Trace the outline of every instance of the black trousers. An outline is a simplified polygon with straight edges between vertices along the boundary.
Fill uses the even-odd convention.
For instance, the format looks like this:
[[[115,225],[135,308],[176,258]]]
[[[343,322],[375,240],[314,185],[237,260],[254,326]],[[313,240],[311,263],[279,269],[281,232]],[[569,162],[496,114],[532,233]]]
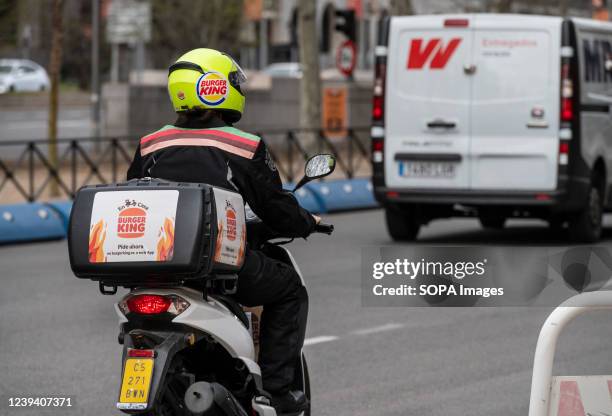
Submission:
[[[241,304],[248,306],[264,305],[260,329],[260,348],[258,361],[262,371],[264,389],[275,394],[282,394],[289,390],[292,384],[305,336],[308,308],[308,298],[306,290],[294,268],[282,262],[269,257],[259,251],[247,250],[244,266],[239,274],[236,298]]]

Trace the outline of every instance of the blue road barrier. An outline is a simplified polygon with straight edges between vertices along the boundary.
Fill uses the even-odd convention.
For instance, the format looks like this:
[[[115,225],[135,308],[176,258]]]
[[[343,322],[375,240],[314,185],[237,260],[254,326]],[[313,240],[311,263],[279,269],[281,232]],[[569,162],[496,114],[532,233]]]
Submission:
[[[55,239],[61,239],[66,236],[72,205],[72,201],[55,201],[46,203],[33,203],[10,205],[0,205],[0,244]],[[370,179],[349,179],[310,183],[298,190],[295,195],[299,203],[306,209],[314,213],[323,213],[359,209],[374,208],[378,205],[373,195]],[[294,184],[288,183],[283,186],[288,190],[293,189]]]
[[[310,187],[310,184],[308,184],[296,191],[295,196],[301,206],[305,209],[311,212],[316,213],[324,213],[326,212],[322,203],[321,199],[316,196]],[[296,184],[293,183],[284,183],[284,189],[288,190],[292,190]]]
[[[57,212],[41,203],[29,203],[25,204],[5,205],[0,206],[0,244],[56,239],[62,239],[66,235],[62,220]]]
[[[312,183],[308,186],[322,205],[325,212],[341,211],[359,209],[373,208],[379,206],[374,197],[370,180],[363,178],[359,179],[335,180],[331,181]]]
[[[72,201],[54,201],[50,202],[47,202],[45,205],[54,210],[59,216],[61,220],[65,230],[67,233],[70,216],[70,213],[73,205]]]

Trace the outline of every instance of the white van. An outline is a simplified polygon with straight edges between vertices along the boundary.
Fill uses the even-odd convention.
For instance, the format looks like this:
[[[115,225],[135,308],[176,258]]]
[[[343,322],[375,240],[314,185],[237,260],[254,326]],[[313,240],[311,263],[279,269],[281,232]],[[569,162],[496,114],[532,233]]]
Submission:
[[[568,223],[570,237],[576,241],[596,241],[601,235],[603,211],[612,211],[612,114],[612,24],[583,19],[521,15],[476,14],[472,15],[441,15],[388,18],[382,22],[376,52],[376,75],[374,88],[372,138],[373,183],[376,197],[385,207],[389,234],[396,240],[415,240],[421,225],[433,219],[461,215],[477,215],[484,227],[502,228],[508,217],[527,216],[545,219],[555,228]]]

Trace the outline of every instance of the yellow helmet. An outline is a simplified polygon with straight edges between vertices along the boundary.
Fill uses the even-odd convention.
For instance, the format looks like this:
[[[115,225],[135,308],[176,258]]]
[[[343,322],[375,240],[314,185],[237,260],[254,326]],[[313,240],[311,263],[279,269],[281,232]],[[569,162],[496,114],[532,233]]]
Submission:
[[[223,111],[231,122],[236,122],[241,118],[244,108],[245,98],[239,86],[246,81],[246,76],[238,64],[228,55],[213,49],[199,48],[190,51],[181,56],[169,69],[168,80],[168,91],[176,112],[211,109]]]

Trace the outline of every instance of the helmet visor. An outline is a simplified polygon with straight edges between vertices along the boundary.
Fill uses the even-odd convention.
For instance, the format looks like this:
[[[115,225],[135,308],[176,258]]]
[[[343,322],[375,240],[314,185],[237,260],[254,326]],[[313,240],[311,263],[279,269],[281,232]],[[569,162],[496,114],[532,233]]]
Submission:
[[[228,75],[229,81],[234,88],[238,88],[247,81],[247,77],[245,73],[236,61],[230,56],[226,54],[227,57],[231,60],[232,64],[232,69]]]

